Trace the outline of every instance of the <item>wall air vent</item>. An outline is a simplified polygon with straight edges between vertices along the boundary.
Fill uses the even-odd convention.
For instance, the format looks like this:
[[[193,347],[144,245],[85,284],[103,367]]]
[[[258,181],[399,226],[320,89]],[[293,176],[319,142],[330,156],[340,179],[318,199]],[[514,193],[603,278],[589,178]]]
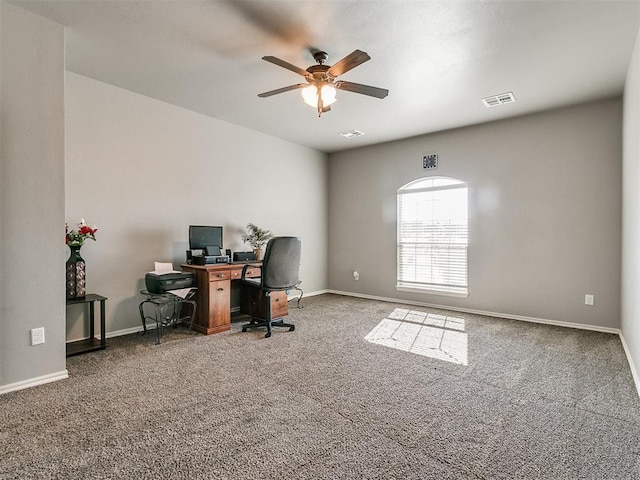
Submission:
[[[506,93],[500,94],[484,98],[482,100],[486,107],[493,107],[509,103],[512,103],[516,101],[515,97],[511,91]]]
[[[355,130],[352,130],[341,132],[338,134],[346,138],[352,138],[361,136],[365,135],[365,133],[361,131],[357,130],[353,129]]]

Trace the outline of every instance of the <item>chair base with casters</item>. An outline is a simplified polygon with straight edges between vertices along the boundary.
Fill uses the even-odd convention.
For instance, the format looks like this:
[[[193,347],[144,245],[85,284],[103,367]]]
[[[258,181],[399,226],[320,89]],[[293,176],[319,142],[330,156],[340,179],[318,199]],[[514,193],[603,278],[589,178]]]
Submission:
[[[242,326],[242,332],[247,332],[248,329],[267,327],[267,331],[264,338],[269,338],[271,335],[273,327],[277,327],[288,328],[290,332],[295,330],[295,325],[289,323],[285,323],[283,318],[276,319],[272,319],[271,292],[269,291],[264,291],[264,296],[266,299],[267,319],[252,318],[250,322]]]
[[[147,298],[139,304],[140,313],[143,329],[140,335],[145,335],[147,331],[147,322],[154,322],[156,329],[156,344],[160,344],[163,327],[171,325],[173,328],[177,328],[178,324],[184,323],[188,323],[190,332],[197,333],[192,330],[193,321],[197,307],[196,302],[192,299],[195,293],[195,289],[192,289],[186,297],[182,298],[170,293],[154,294],[145,290],[139,292]],[[186,304],[191,305],[191,314],[186,316],[180,316],[182,308]],[[151,316],[147,312],[151,309],[153,313]],[[148,307],[146,313],[144,306]]]

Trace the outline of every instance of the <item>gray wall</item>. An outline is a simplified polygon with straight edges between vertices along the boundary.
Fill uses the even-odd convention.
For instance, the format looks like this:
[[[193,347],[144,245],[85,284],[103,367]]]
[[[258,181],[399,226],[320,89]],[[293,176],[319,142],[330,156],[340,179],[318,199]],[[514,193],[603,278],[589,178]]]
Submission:
[[[622,333],[630,358],[636,384],[640,393],[640,294],[640,225],[640,63],[640,35],[639,33],[631,61],[624,93],[623,168],[623,238],[622,261]]]
[[[621,100],[614,99],[433,134],[329,155],[329,288],[333,290],[526,317],[619,329],[620,301],[621,182]],[[427,175],[459,177],[469,185],[469,295],[467,299],[396,291],[396,191],[402,184]],[[438,170],[423,171],[421,159],[427,153],[439,154]],[[584,294],[595,294],[595,305],[591,307],[584,304]],[[352,270],[359,270],[360,281],[353,280]]]
[[[0,97],[1,110],[0,205],[2,227],[0,231],[0,290],[2,294],[0,305],[0,386],[46,377],[66,377],[64,328],[65,320],[64,279],[65,246],[62,242],[64,218],[64,44],[63,27],[2,2],[1,8]],[[44,327],[46,344],[30,347],[30,328]]]
[[[153,261],[173,262],[176,267],[185,262],[189,224],[218,225],[224,226],[224,246],[235,251],[251,250],[250,246],[242,243],[240,236],[248,222],[270,229],[277,235],[297,235],[304,241],[301,275],[305,292],[324,290],[327,284],[327,158],[325,154],[202,115],[79,75],[67,72],[66,91],[66,218],[73,224],[82,217],[98,226],[97,241],[86,243],[81,250],[87,264],[87,290],[107,296],[107,332],[120,332],[140,326],[138,307],[145,272],[153,270]],[[69,309],[68,338],[82,337],[84,322],[81,312]]]

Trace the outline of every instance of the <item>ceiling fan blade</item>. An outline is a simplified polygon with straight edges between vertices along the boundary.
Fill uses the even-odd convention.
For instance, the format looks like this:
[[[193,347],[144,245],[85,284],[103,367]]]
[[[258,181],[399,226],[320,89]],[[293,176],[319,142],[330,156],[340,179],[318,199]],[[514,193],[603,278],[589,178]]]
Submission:
[[[324,106],[322,110],[322,113],[325,113],[331,111],[331,106]]]
[[[282,67],[306,77],[310,74],[310,73],[303,69],[285,61],[273,56],[265,56],[261,58],[266,61]]]
[[[352,69],[369,60],[370,60],[370,56],[365,52],[359,50],[355,50],[355,51],[345,57],[339,61],[329,68],[328,73],[334,77],[337,77]]]
[[[264,98],[289,91],[306,87],[309,84],[294,84],[296,85],[292,85],[273,90],[258,94],[258,97]]]
[[[292,47],[302,48],[306,48],[309,44],[311,40],[311,33],[307,27],[309,25],[301,17],[294,12],[295,9],[273,5],[274,2],[254,1],[224,0],[216,0],[222,3],[227,7],[237,12],[246,22],[248,26],[252,26],[266,36]]]
[[[343,81],[339,81],[334,84],[337,89],[370,96],[382,99],[388,96],[389,90],[381,88],[350,82]]]

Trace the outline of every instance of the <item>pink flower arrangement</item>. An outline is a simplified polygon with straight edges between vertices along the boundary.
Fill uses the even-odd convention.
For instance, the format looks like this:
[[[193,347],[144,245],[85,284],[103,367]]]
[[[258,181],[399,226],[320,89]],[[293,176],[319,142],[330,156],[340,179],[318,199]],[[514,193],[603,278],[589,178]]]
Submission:
[[[66,246],[82,246],[85,240],[90,239],[96,241],[95,235],[98,230],[95,225],[90,226],[86,224],[84,219],[81,219],[77,229],[71,229],[67,223],[65,224],[66,236]]]

